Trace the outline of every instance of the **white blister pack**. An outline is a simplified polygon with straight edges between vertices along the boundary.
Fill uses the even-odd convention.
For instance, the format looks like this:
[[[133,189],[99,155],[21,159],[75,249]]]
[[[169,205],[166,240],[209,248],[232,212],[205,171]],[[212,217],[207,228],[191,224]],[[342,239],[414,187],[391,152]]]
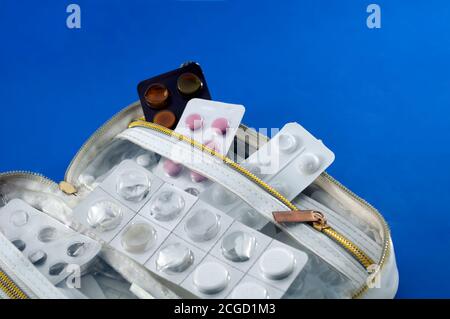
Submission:
[[[160,178],[166,182],[195,196],[197,196],[213,184],[205,177],[195,172],[190,170],[186,167],[169,159],[165,158],[161,158],[159,164],[154,168],[153,173]]]
[[[0,209],[0,230],[30,261],[52,284],[57,284],[73,273],[83,270],[97,255],[101,249],[101,245],[97,242],[85,236],[78,233],[49,216],[32,207],[25,202],[19,199],[15,199],[10,201],[7,205]]]
[[[177,126],[175,132],[185,135],[202,144],[206,145],[222,154],[227,154],[242,120],[245,110],[244,105],[231,104],[214,101],[195,98],[190,100],[187,104],[185,109]]]
[[[243,164],[260,177],[276,189],[289,200],[293,199],[307,187],[322,173],[331,165],[335,157],[333,152],[301,126],[297,123],[287,123],[268,143],[264,145],[256,152],[251,155]]]
[[[145,191],[143,185],[147,185],[147,180],[137,176],[130,180],[125,178],[126,174],[135,175],[139,167],[134,161],[126,161],[117,167],[103,183],[89,195],[87,199],[75,208],[75,215],[84,224],[89,226],[113,247],[126,254],[160,276],[186,289],[194,295],[204,298],[250,298],[263,295],[267,298],[281,298],[295,278],[305,265],[307,258],[306,254],[279,242],[235,220],[219,209],[205,202],[200,198],[166,183],[162,183],[157,189]],[[139,205],[125,205],[124,198],[119,196],[123,179],[128,181],[127,198],[139,199]],[[109,203],[96,211],[96,219],[88,214],[100,203]],[[150,185],[154,185],[152,178],[157,178],[147,171],[138,172],[150,178]],[[248,287],[261,287],[256,293]],[[279,257],[285,258],[288,262],[280,263]],[[279,248],[281,253],[271,251]],[[270,251],[272,255],[266,256]]]

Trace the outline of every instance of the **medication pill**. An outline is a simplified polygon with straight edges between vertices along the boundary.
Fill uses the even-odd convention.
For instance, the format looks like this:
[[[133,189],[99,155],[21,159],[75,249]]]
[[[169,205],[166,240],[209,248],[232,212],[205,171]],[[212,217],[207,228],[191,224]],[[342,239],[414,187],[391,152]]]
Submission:
[[[156,83],[151,85],[150,85],[146,92],[144,96],[146,101],[152,108],[159,109],[164,107],[169,97],[169,90],[162,84]]]
[[[230,280],[230,275],[227,269],[222,265],[218,263],[214,262],[206,262],[197,267],[193,275],[193,282],[195,287],[202,293],[211,295],[218,293],[224,290],[227,286]]]
[[[27,212],[23,210],[20,210],[13,212],[10,217],[10,222],[15,226],[19,227],[23,226],[27,224],[29,219],[29,216]]]
[[[57,276],[59,275],[67,268],[68,264],[64,262],[60,262],[53,265],[49,268],[49,275],[52,276]]]
[[[276,247],[277,248],[272,248],[264,252],[259,261],[259,267],[263,274],[267,279],[274,280],[280,280],[285,278],[289,276],[293,271],[296,263],[295,258],[292,252],[284,248]]]
[[[44,227],[44,228],[40,230],[38,234],[38,238],[40,241],[45,243],[50,242],[54,240],[58,237],[58,232],[56,228],[52,227]]]
[[[298,147],[298,141],[296,137],[290,134],[281,134],[279,138],[279,147],[281,151],[287,153],[291,153],[295,151]]]
[[[157,195],[157,196],[153,201],[150,207],[150,214],[156,219],[162,221],[168,221],[176,219],[181,212],[185,206],[185,200],[181,195],[176,192],[170,191],[164,191]]]
[[[184,245],[180,243],[173,243],[175,244],[170,244],[161,249],[158,253],[156,261],[156,267],[158,271],[163,271],[167,273],[180,273],[184,271],[192,265],[194,261],[194,254],[189,248]]]
[[[194,171],[191,171],[190,176],[192,181],[196,183],[200,183],[206,181],[207,179],[207,178],[200,174]]]
[[[314,173],[320,168],[321,162],[319,158],[316,155],[308,153],[300,157],[298,165],[298,167],[300,171],[306,174],[312,174]]]
[[[203,84],[199,77],[192,73],[189,72],[181,74],[177,80],[177,87],[179,91],[183,94],[187,95],[191,95],[195,93],[200,90],[203,86]]]
[[[195,114],[190,114],[190,115],[186,117],[185,122],[186,126],[192,131],[193,131],[197,130],[203,126],[203,120],[201,115],[197,113],[193,113]]]
[[[259,284],[252,282],[246,282],[240,284],[233,289],[231,296],[232,299],[267,299],[270,297],[266,288]]]
[[[36,266],[43,265],[47,259],[47,254],[42,250],[38,250],[29,254],[28,258],[31,263]]]
[[[222,135],[226,135],[227,131],[228,128],[229,130],[229,123],[227,119],[225,118],[217,118],[212,122],[211,126],[215,133]]]
[[[99,230],[97,231],[103,232],[117,228],[120,224],[122,220],[123,213],[122,212],[122,208],[113,202],[105,200],[104,201],[100,201],[91,206],[88,212],[87,217],[87,223],[93,228]]]
[[[18,239],[14,240],[13,239],[12,244],[20,251],[24,251],[26,247],[26,243],[22,240]]]
[[[135,222],[126,227],[124,231],[121,236],[121,242],[122,246],[126,251],[134,253],[142,253],[149,249],[152,245],[156,242],[157,234],[156,230],[148,223],[144,222]]]
[[[147,175],[141,171],[135,170],[128,170],[119,175],[117,179],[116,190],[117,194],[127,201],[135,202],[139,202],[143,200],[148,194],[150,190],[151,183]]]
[[[225,258],[234,262],[241,262],[248,261],[252,256],[254,252],[256,245],[256,238],[252,234],[241,231],[235,231],[225,236],[222,240],[221,250]]]
[[[184,167],[180,164],[168,159],[165,159],[163,166],[163,168],[166,174],[171,177],[175,177],[179,175],[181,172],[183,168]]]
[[[81,256],[84,252],[86,248],[86,244],[83,242],[78,242],[71,244],[67,249],[67,255],[71,257],[77,257]]]
[[[165,111],[161,111],[154,115],[153,122],[157,124],[167,128],[171,128],[175,125],[176,121],[176,117],[174,113],[172,111],[164,110]]]
[[[215,237],[218,233],[220,229],[220,217],[216,214],[208,210],[204,209],[200,209],[193,213],[187,220],[185,224],[185,230],[188,236],[193,240],[197,242],[202,242],[207,241]]]

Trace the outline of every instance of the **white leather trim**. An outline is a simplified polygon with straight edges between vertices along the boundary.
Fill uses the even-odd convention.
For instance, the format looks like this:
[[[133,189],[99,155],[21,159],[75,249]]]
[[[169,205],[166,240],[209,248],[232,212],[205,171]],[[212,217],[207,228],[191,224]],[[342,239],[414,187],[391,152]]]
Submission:
[[[223,163],[222,161],[174,138],[150,129],[137,127],[128,129],[118,135],[118,138],[126,139],[146,149],[178,162],[218,183],[241,198],[269,220],[273,221],[272,211],[289,210],[285,205],[263,190],[255,183]],[[296,224],[287,226],[280,225],[284,231],[346,276],[358,287],[365,282],[367,275],[366,270],[343,249],[323,234],[304,224]]]

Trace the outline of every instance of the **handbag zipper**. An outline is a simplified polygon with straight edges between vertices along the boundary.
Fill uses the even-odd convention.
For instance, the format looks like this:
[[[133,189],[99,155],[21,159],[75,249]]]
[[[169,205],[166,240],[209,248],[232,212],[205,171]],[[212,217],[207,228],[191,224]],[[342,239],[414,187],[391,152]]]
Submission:
[[[377,219],[382,225],[384,238],[383,249],[382,254],[378,262],[378,272],[382,270],[391,252],[390,245],[391,237],[390,230],[384,218],[374,207],[354,193],[331,176],[325,172],[320,175],[322,177],[339,188],[374,214]],[[108,120],[105,124],[95,131],[93,135],[83,144],[72,160],[66,171],[65,177],[65,181],[69,182],[72,178],[72,168],[77,162],[79,157],[83,155],[90,146],[92,146],[99,137],[102,137],[103,134],[118,121],[123,120],[128,112],[141,108],[139,101],[123,109]],[[353,294],[352,298],[360,298],[366,293],[369,287],[368,284],[365,284]],[[145,122],[143,116],[137,120],[132,122],[128,127],[141,126],[146,127],[146,124],[152,124],[148,122]],[[244,130],[248,129],[246,126],[241,124],[241,126]],[[261,138],[264,135],[258,135],[257,138]],[[137,125],[138,123],[143,125]]]
[[[228,166],[237,171],[251,180],[288,207],[293,211],[300,211],[297,207],[276,190],[256,176],[229,158],[221,154],[190,138],[154,123],[147,122],[142,120],[138,120],[130,123],[129,128],[138,127],[144,127],[161,133],[187,143],[196,148],[220,159]],[[356,245],[342,234],[337,231],[328,225],[325,218],[318,218],[310,224],[317,230],[323,233],[342,247],[360,263],[366,270],[370,271],[371,266],[376,263]],[[358,297],[368,289],[367,284],[357,291],[354,297]],[[383,253],[383,263],[386,258],[385,253]],[[385,242],[389,244],[389,240]]]

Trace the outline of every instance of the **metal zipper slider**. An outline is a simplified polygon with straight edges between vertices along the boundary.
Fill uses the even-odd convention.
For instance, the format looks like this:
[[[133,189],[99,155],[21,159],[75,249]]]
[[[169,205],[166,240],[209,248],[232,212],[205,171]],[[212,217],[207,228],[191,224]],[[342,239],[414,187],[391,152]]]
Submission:
[[[74,195],[77,193],[77,189],[71,184],[65,181],[61,181],[59,184],[59,187],[61,191],[68,195]]]
[[[311,210],[297,210],[293,211],[277,211],[272,213],[274,218],[276,222],[281,223],[312,223],[313,227],[318,230],[321,231],[329,227],[327,223],[327,220],[323,213],[317,211]]]

